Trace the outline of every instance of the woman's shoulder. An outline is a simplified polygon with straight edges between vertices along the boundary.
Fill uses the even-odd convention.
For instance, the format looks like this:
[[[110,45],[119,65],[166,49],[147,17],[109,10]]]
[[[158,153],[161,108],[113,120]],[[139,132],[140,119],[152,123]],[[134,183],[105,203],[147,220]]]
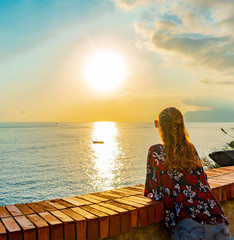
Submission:
[[[164,152],[165,151],[164,146],[163,144],[154,144],[156,145],[152,145],[149,149],[149,150],[151,153],[154,152],[161,153],[159,152]]]
[[[151,162],[151,165],[154,166],[155,166],[155,164],[158,166],[162,164],[165,160],[165,152],[164,145],[160,144],[155,144],[157,145],[152,145],[149,149],[149,151],[148,156]]]

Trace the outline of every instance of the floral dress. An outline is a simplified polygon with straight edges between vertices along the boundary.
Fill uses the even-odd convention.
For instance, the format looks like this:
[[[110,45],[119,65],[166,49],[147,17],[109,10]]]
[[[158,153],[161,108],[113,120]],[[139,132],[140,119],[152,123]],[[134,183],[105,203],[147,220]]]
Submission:
[[[165,210],[165,226],[172,228],[176,226],[178,222],[186,218],[191,218],[194,220],[203,224],[214,224],[224,222],[228,223],[228,222],[219,204],[212,193],[208,183],[206,174],[202,167],[192,171],[174,172],[173,173],[166,170],[164,162],[165,160],[165,150],[163,145],[159,144],[150,147],[147,162],[147,171],[144,195],[154,200],[164,202]],[[195,152],[198,158],[199,157],[196,151]]]

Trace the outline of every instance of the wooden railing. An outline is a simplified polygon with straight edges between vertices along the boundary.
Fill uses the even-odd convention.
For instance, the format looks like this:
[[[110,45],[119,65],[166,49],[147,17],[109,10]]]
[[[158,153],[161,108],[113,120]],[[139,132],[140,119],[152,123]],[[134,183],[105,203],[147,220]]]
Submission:
[[[148,225],[161,222],[164,217],[164,208],[162,203],[153,201],[143,196],[144,184],[140,185],[102,192],[50,200],[36,202],[15,204],[15,205],[0,206],[0,240],[92,240],[101,239],[114,236],[128,232],[133,228],[142,228]],[[209,183],[216,198],[221,202],[227,200],[234,198],[234,167],[223,167],[206,171]]]

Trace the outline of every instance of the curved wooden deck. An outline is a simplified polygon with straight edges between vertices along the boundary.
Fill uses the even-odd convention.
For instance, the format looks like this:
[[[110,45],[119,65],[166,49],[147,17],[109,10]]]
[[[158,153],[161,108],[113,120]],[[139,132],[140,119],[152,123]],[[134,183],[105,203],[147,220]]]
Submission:
[[[163,204],[149,200],[143,196],[144,184],[140,185],[102,192],[50,200],[36,202],[15,204],[15,205],[0,206],[0,240],[94,240],[114,236],[127,232],[136,227],[140,228],[163,220],[164,214]],[[234,198],[234,166],[230,167],[225,167],[206,171],[209,183],[216,198],[220,202]]]

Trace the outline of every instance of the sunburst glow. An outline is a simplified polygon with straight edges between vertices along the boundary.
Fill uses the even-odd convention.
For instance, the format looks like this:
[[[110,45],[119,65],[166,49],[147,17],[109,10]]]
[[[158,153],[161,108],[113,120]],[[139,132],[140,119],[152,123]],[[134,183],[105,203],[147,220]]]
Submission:
[[[89,57],[85,63],[84,70],[84,75],[87,82],[90,85],[94,88],[98,90],[104,91],[108,91],[118,88],[124,80],[127,74],[126,66],[124,60],[120,55],[113,51],[98,51]]]
[[[113,187],[114,183],[119,181],[116,175],[121,168],[122,164],[118,159],[121,153],[119,144],[117,139],[118,131],[115,122],[95,122],[92,136],[94,141],[103,141],[103,144],[92,144],[93,155],[94,165],[94,170],[92,174],[93,183],[92,184],[98,188],[101,186],[105,189],[110,189],[108,188]]]

